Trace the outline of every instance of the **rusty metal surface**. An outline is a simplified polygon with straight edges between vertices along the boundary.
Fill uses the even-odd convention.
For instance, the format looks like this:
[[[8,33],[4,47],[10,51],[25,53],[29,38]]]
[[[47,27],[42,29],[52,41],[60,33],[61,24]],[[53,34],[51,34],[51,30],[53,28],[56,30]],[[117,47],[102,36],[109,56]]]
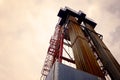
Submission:
[[[95,31],[90,25],[86,24],[86,27],[90,29],[91,30],[93,31],[91,32],[92,31],[88,31],[89,34],[96,48],[98,53],[97,53],[99,57],[103,64],[103,65],[108,72],[110,76],[112,79],[113,80],[120,80],[120,65],[119,64],[113,56],[110,51],[103,42],[97,35],[97,34],[94,33]]]
[[[73,18],[70,18],[70,20],[68,24],[68,27],[70,39],[72,46],[73,51],[76,65],[77,69],[82,70],[84,71],[100,77],[104,78],[104,76],[97,62],[97,60],[96,60],[94,55],[90,47],[89,46],[89,45],[86,38],[85,37],[81,28],[80,27],[80,26],[75,19],[76,18],[71,17]]]

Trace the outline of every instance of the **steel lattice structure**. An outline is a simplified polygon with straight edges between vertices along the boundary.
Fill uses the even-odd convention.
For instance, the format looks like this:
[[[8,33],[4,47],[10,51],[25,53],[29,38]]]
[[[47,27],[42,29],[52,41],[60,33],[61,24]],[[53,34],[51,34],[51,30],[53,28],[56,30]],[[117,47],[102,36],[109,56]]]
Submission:
[[[45,78],[47,77],[54,64],[56,61],[60,63],[62,63],[62,60],[65,60],[72,63],[76,65],[76,69],[79,70],[81,70],[88,73],[99,77],[102,79],[106,79],[106,75],[107,77],[109,75],[112,80],[120,80],[120,66],[119,64],[113,56],[102,40],[103,36],[96,32],[94,29],[96,25],[96,23],[87,18],[86,19],[86,14],[85,14],[81,11],[77,12],[69,8],[65,7],[64,9],[60,9],[58,15],[60,18],[60,20],[58,24],[56,25],[54,34],[51,38],[50,43],[45,61],[45,63],[43,67],[42,74]],[[74,59],[74,60],[67,58],[63,56],[63,45],[67,45],[71,47],[73,51]],[[70,41],[70,44],[68,44],[64,43],[64,40],[66,40]]]

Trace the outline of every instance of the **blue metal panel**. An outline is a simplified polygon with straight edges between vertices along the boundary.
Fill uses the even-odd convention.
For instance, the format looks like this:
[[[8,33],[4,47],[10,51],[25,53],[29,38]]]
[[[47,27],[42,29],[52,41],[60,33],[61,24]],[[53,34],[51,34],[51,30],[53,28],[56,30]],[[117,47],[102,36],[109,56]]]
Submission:
[[[58,62],[55,62],[55,63],[47,77],[46,80],[102,80],[102,79],[98,77],[87,73],[79,70],[77,70],[71,67],[65,65]]]

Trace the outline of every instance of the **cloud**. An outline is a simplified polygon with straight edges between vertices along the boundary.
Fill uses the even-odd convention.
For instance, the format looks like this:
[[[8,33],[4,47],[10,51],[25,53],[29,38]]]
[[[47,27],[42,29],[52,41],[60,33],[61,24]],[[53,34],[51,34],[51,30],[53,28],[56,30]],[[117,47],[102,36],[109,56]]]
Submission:
[[[110,44],[108,44],[109,46],[110,51],[114,54],[113,55],[117,60],[120,65],[119,53],[120,55],[119,51],[120,47],[120,40],[119,36],[120,32],[120,26],[119,26],[115,28],[115,30],[110,33],[111,38],[110,38],[108,43]]]
[[[111,47],[109,41],[106,40],[113,38],[117,38],[116,40],[119,42],[119,37],[118,39],[117,37],[119,32],[119,27],[117,27],[119,23],[119,19],[110,12],[109,11],[107,5],[108,7],[111,3],[112,5],[113,0],[109,1],[109,4],[105,4],[105,0],[98,1],[92,0],[77,0],[75,1],[71,0],[67,1],[63,0],[57,0],[53,1],[47,0],[0,0],[0,80],[39,80],[40,76],[40,71],[41,71],[49,44],[50,37],[52,36],[54,32],[55,26],[57,23],[58,19],[57,14],[60,8],[63,7],[67,6],[77,11],[81,10],[87,14],[87,16],[95,20],[98,24],[96,28],[96,30],[100,32],[104,35],[105,35],[105,43],[108,43],[111,48],[115,47],[114,46],[118,46],[118,43]],[[115,52],[119,51],[120,50],[118,48],[114,50],[113,51],[117,57],[119,54]],[[117,7],[115,7],[116,11],[117,13]],[[113,44],[114,41],[111,40]]]
[[[119,18],[120,16],[120,9],[119,0],[113,0],[108,4],[110,5],[106,6],[106,9],[111,13],[114,15],[118,16]]]
[[[119,16],[120,18],[120,9],[119,0],[109,0],[111,1],[104,0],[100,0],[102,1],[94,2],[98,4],[100,8],[98,18],[100,18],[96,20],[98,20],[98,24],[97,31],[103,34],[104,38],[104,41],[105,43],[108,47],[113,55],[117,59],[118,63],[120,63],[120,59],[117,57],[119,56],[120,42],[119,33],[120,35],[119,31],[120,33],[119,29],[120,30],[119,24],[120,20]]]
[[[40,57],[40,49],[41,51],[38,41],[36,40],[38,36],[37,36],[34,34],[37,34],[36,30],[38,29],[41,30],[37,27],[41,25],[37,25],[36,29],[35,27],[34,29],[35,24],[32,24],[30,20],[29,20],[31,16],[32,16],[34,21],[36,17],[37,17],[39,13],[37,12],[36,8],[39,8],[31,1],[27,1],[29,0],[23,1],[25,0],[17,1],[11,0],[5,1],[5,0],[1,3],[0,12],[0,45],[0,80],[30,80],[37,79],[39,80],[40,71],[40,67],[39,65],[41,64]],[[42,36],[40,35],[39,35],[40,38]],[[35,15],[33,16],[31,15]]]
[[[118,26],[115,30],[115,31],[111,33],[112,39],[114,42],[115,43],[120,42],[120,36],[119,38],[120,34],[119,36],[120,32],[120,26]]]

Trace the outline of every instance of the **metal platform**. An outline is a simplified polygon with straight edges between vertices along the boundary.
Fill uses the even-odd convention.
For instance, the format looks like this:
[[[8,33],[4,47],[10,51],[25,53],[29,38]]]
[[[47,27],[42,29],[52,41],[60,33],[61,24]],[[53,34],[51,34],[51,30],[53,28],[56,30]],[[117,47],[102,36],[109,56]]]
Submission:
[[[52,68],[46,79],[47,80],[104,80],[102,79],[101,78],[90,74],[79,70],[77,70],[73,68],[58,62],[55,62],[55,63]]]

